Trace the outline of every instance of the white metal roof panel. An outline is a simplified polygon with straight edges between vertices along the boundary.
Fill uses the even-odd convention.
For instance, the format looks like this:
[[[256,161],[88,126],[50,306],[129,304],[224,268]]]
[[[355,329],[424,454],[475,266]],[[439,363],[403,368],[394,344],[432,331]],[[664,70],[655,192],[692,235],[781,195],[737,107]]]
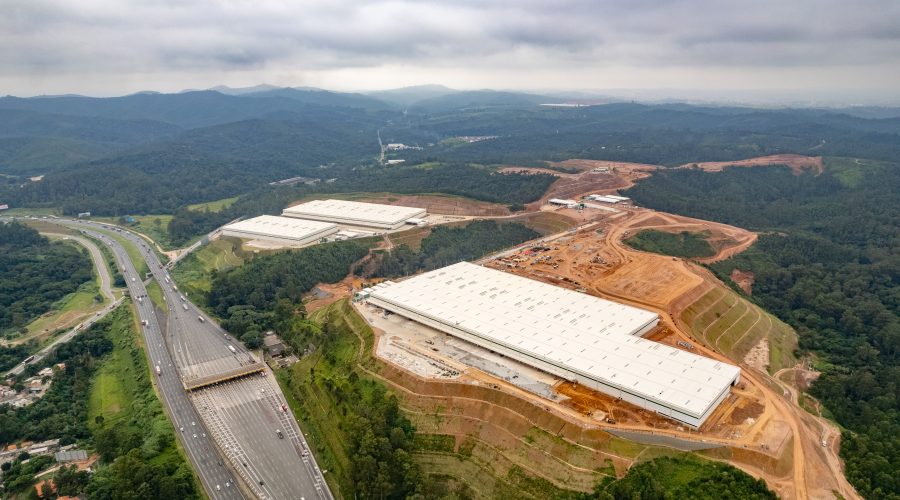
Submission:
[[[698,416],[702,415],[739,374],[737,367],[632,335],[658,318],[657,314],[495,270],[463,262],[372,290],[372,297],[401,305],[405,308],[505,347],[515,349],[565,369],[623,389],[674,409]]]
[[[596,195],[591,198],[592,200],[606,203],[610,203],[614,204],[621,203],[623,200],[610,196]]]
[[[283,214],[296,217],[309,216],[324,217],[382,224],[396,224],[412,217],[422,216],[426,210],[422,208],[380,204],[341,200],[327,199],[329,200],[315,200],[284,209]]]
[[[338,231],[338,226],[332,223],[267,215],[260,216],[230,224],[223,227],[224,230],[238,231],[250,235],[257,235],[261,237],[269,236],[281,238],[296,239],[300,240],[311,237],[323,232]]]

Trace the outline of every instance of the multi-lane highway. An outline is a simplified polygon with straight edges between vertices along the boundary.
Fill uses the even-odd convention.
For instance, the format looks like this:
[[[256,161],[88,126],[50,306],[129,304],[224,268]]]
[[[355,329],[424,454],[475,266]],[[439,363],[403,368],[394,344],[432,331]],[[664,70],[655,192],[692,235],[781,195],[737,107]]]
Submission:
[[[244,487],[258,498],[286,499],[301,498],[331,500],[332,496],[278,385],[252,354],[182,295],[149,245],[140,237],[126,231],[118,233],[139,248],[154,278],[160,283],[167,305],[167,323],[164,335],[142,281],[124,249],[116,240],[95,231],[99,226],[89,222],[64,220],[59,222],[83,230],[110,246],[125,269],[127,283],[137,306],[153,370],[160,366],[159,384],[164,402],[208,494],[213,498],[241,498],[241,493],[235,486],[235,474],[243,480]],[[191,393],[186,388],[197,388]]]
[[[157,385],[165,407],[176,429],[176,433],[183,446],[209,497],[215,499],[240,499],[244,498],[237,484],[235,475],[226,464],[203,421],[184,389],[179,375],[165,343],[152,302],[147,295],[146,289],[125,249],[115,239],[80,226],[87,234],[100,240],[111,248],[125,277],[129,292],[135,304],[152,370],[154,374],[158,366]]]

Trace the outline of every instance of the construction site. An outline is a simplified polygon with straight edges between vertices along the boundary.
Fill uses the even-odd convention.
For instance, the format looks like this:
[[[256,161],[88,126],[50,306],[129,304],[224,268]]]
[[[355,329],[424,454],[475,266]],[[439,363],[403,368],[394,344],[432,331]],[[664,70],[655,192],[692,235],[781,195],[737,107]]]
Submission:
[[[588,195],[616,195],[637,178],[652,174],[652,166],[578,160],[579,174],[559,174],[560,179],[528,214],[505,217],[524,221],[553,217],[554,227],[566,229],[500,253],[489,256],[477,263],[498,271],[656,313],[660,322],[644,338],[672,349],[741,368],[740,381],[697,428],[609,394],[472,342],[374,304],[358,301],[354,306],[376,334],[372,353],[383,365],[377,376],[403,393],[406,408],[423,415],[415,421],[422,431],[457,435],[455,449],[472,439],[491,448],[491,461],[519,466],[538,460],[529,470],[556,484],[590,484],[577,470],[610,465],[617,474],[648,452],[658,455],[685,449],[726,461],[767,482],[782,498],[858,498],[843,476],[838,452],[840,433],[830,422],[804,411],[798,404],[799,392],[793,383],[802,364],[793,358],[797,335],[786,325],[731,289],[700,264],[727,258],[753,245],[757,235],[739,228],[620,204],[601,209],[548,205],[549,198],[581,199]],[[717,253],[701,259],[677,258],[634,250],[622,241],[630,235],[646,229],[701,232]],[[568,443],[519,455],[537,432]],[[570,445],[585,450],[592,459],[575,467]],[[494,418],[505,413],[506,419],[532,421],[533,425],[494,424]],[[636,447],[636,453],[611,453],[611,442],[622,448]]]

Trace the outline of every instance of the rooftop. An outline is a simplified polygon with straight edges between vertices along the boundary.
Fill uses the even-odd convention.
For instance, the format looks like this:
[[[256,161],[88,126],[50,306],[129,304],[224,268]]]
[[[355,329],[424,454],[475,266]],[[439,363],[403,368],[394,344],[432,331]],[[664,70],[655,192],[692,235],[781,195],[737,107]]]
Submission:
[[[245,232],[251,235],[269,236],[298,239],[310,236],[323,231],[337,230],[337,225],[325,222],[267,215],[263,215],[227,225],[222,229]]]
[[[499,271],[464,262],[416,276],[398,283],[386,283],[372,288],[371,297],[398,305],[451,327],[564,369],[621,389],[691,415],[701,416],[740,373],[737,367],[641,338],[634,335],[658,319],[658,314]]]
[[[420,216],[426,211],[422,208],[380,204],[330,199],[328,200],[315,200],[287,208],[283,211],[284,215],[299,217],[306,215],[321,217],[329,217],[366,222],[372,222],[380,224],[394,224],[399,223],[411,217]]]

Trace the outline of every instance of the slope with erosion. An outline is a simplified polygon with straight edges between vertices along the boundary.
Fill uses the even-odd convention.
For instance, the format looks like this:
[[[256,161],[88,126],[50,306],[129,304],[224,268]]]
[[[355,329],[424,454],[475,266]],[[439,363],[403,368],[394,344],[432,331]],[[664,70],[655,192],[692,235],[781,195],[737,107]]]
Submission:
[[[783,399],[781,384],[760,370],[765,364],[742,360],[763,341],[782,347],[769,349],[768,361],[774,371],[791,363],[793,332],[733,292],[696,263],[631,250],[620,242],[627,232],[650,228],[676,230],[704,228],[717,242],[716,261],[753,243],[755,235],[734,227],[635,208],[617,207],[617,213],[604,211],[581,213],[567,208],[541,211],[505,217],[527,219],[554,217],[566,230],[580,218],[592,219],[577,232],[564,234],[554,252],[560,266],[535,272],[534,277],[566,286],[580,286],[591,292],[661,312],[664,326],[653,338],[668,343],[687,342],[706,355],[742,364],[745,368],[744,385],[699,434],[678,429],[658,419],[591,394],[578,393],[562,385],[557,390],[568,393],[570,404],[558,406],[477,370],[468,370],[465,380],[445,381],[423,378],[386,361],[373,358],[379,369],[366,365],[369,372],[403,394],[404,405],[418,426],[436,436],[438,454],[422,461],[434,463],[434,474],[447,465],[446,456],[461,456],[506,486],[519,470],[542,477],[550,485],[572,484],[583,490],[604,475],[625,470],[633,461],[668,451],[613,439],[603,429],[634,432],[670,439],[713,443],[718,448],[703,453],[728,461],[761,478],[787,498],[829,495],[832,489],[852,498],[854,493],[843,480],[833,447],[823,449],[818,442],[824,424]],[[601,424],[584,414],[593,405],[607,405],[607,412],[616,416],[617,425]],[[602,433],[606,437],[593,445],[584,432]],[[570,192],[576,197],[578,183],[573,181]],[[549,446],[561,438],[566,446]],[[646,174],[644,168],[623,172]],[[359,323],[348,313],[347,323]],[[571,435],[566,426],[581,430]],[[637,446],[625,454],[619,449]],[[542,442],[542,432],[552,437]]]
[[[718,253],[707,261],[722,259],[752,245],[757,235],[734,227],[636,208],[616,207],[616,212],[545,208],[541,213],[584,222],[577,232],[557,237],[546,254],[551,259],[512,271],[563,286],[575,288],[660,312],[663,327],[651,338],[677,346],[687,346],[706,355],[744,366],[744,384],[698,434],[685,432],[641,412],[603,400],[602,395],[577,393],[564,385],[557,388],[571,397],[568,406],[560,406],[515,388],[493,376],[467,369],[467,376],[479,378],[490,387],[508,389],[522,399],[571,421],[599,429],[597,421],[585,420],[584,413],[602,406],[617,416],[617,424],[605,428],[631,430],[682,439],[715,442],[725,447],[709,453],[763,478],[786,498],[827,497],[836,490],[846,497],[855,497],[853,489],[846,483],[833,450],[819,445],[820,429],[824,424],[783,398],[784,388],[764,371],[767,364],[773,372],[791,365],[795,334],[781,322],[738,295],[697,263],[634,251],[620,242],[628,232],[652,227],[675,231],[700,228],[710,233]],[[436,412],[449,419],[465,413],[463,401],[474,406],[475,421],[490,420],[480,416],[490,398],[472,396],[470,384],[456,384],[466,388],[459,397],[449,398],[447,392],[454,382],[427,380],[389,363],[391,370],[382,372],[414,400],[425,392],[431,404],[423,414]],[[453,440],[457,445],[477,430],[480,439],[494,438],[492,432],[480,432],[488,422],[463,428],[458,421],[456,429],[469,429]],[[595,190],[590,181],[580,185],[590,191],[577,192],[579,174],[574,177],[567,192],[574,196]],[[759,345],[769,343],[768,356],[759,356]],[[626,172],[647,175],[646,166]],[[606,189],[615,190],[616,182]]]

